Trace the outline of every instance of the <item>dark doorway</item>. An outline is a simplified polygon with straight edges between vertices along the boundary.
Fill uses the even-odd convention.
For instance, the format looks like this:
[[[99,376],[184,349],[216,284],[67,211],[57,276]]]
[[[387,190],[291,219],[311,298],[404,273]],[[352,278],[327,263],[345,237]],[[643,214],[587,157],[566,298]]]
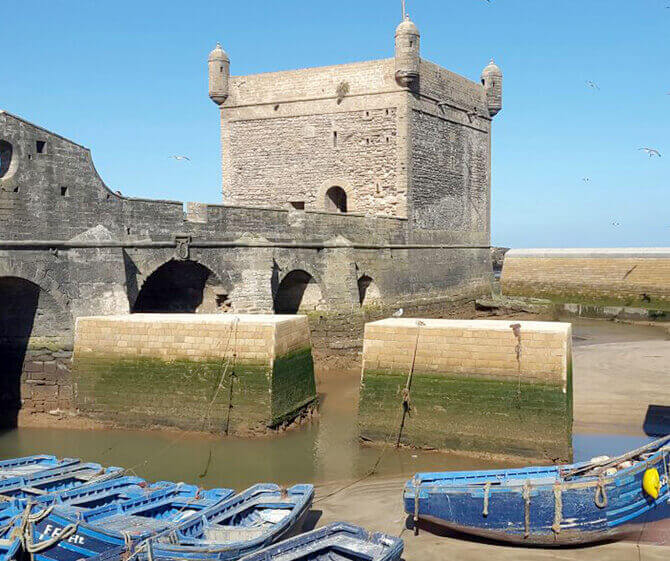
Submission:
[[[278,314],[296,314],[301,311],[317,310],[322,298],[321,290],[312,276],[308,273],[302,270],[294,270],[286,275],[279,285],[274,296],[274,311]]]
[[[226,292],[219,286],[216,275],[208,268],[198,263],[191,261],[176,261],[172,260],[161,266],[148,277],[140,291],[133,308],[134,313],[214,313],[225,310],[229,303]]]
[[[31,282],[15,277],[0,277],[0,428],[16,427],[18,412],[21,406],[21,394],[20,390],[21,378],[29,340],[33,329],[38,309],[40,294],[40,288]]]
[[[347,194],[341,187],[333,186],[326,191],[326,198],[325,205],[327,211],[345,213],[347,212]]]

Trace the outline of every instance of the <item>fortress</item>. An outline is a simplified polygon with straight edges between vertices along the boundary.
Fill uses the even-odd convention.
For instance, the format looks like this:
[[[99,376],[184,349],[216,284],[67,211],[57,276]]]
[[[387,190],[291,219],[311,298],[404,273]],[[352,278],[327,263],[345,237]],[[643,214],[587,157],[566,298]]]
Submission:
[[[69,408],[73,392],[68,369],[76,317],[134,312],[242,312],[309,313],[315,337],[337,343],[369,317],[401,306],[428,314],[450,302],[472,298],[490,290],[490,156],[492,119],[502,108],[502,73],[492,61],[484,70],[480,82],[470,81],[421,58],[419,29],[408,18],[397,27],[394,58],[344,65],[247,76],[230,76],[230,59],[219,45],[208,59],[210,97],[221,110],[222,205],[127,198],[108,188],[95,170],[89,149],[0,110],[0,353],[4,369],[0,384],[0,408],[12,424],[19,409],[44,411]]]

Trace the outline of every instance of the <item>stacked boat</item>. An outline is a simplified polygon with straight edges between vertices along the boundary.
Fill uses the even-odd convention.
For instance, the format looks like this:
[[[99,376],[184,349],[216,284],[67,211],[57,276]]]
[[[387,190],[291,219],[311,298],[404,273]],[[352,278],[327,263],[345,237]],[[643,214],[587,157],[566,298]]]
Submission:
[[[143,561],[191,560],[195,561],[224,560],[266,561],[277,558],[283,561],[313,560],[399,561],[403,548],[402,540],[381,534],[371,534],[355,526],[339,523],[300,535],[304,520],[311,507],[314,493],[313,485],[301,484],[286,488],[273,484],[257,484],[239,493],[227,488],[203,489],[193,485],[163,481],[150,483],[139,477],[127,475],[121,467],[107,467],[70,458],[60,459],[48,454],[0,461],[0,561],[29,558],[38,561],[75,561],[86,559],[113,561],[134,557]]]

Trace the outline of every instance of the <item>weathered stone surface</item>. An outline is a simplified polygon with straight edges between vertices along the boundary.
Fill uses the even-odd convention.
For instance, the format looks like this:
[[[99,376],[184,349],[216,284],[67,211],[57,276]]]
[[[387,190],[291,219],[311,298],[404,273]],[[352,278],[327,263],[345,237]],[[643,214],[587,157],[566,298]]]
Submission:
[[[670,311],[670,248],[616,248],[612,249],[534,249],[510,250],[505,257],[501,281],[502,292],[506,295],[545,298],[559,303],[580,304],[601,307],[623,307],[654,309]]]
[[[362,385],[359,413],[360,432],[363,437],[378,441],[394,440],[399,430],[404,392],[413,366],[409,397],[410,411],[404,426],[402,442],[413,446],[510,454],[547,459],[571,459],[572,381],[571,325],[562,323],[493,321],[489,320],[420,320],[425,324],[419,328],[415,319],[389,319],[367,324],[364,343]]]
[[[165,425],[189,429],[222,432],[228,424],[232,433],[241,429],[264,430],[291,421],[317,398],[307,318],[303,316],[240,315],[135,314],[126,316],[84,317],[77,320],[74,361],[77,407],[85,415],[127,426]]]

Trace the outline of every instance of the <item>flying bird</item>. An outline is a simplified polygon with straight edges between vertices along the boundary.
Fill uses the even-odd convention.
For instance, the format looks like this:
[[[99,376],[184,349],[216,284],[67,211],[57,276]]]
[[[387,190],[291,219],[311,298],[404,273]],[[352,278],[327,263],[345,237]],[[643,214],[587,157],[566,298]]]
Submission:
[[[614,221],[610,224],[615,227],[619,227],[621,224],[621,223],[617,221]]]
[[[186,156],[180,155],[174,155],[169,157],[170,159],[174,159],[180,161],[184,160],[189,161],[190,161],[190,158]]]
[[[586,183],[586,182],[590,182],[590,178],[586,177],[582,178],[582,181]]]
[[[657,150],[652,148],[646,147],[642,147],[637,150],[642,150],[646,152],[649,156],[651,158],[655,156],[660,157],[661,157],[661,153]]]
[[[403,316],[404,312],[403,308],[401,308],[392,314],[392,317],[398,318],[402,316]]]
[[[589,80],[585,82],[587,86],[594,90],[598,90],[600,89],[598,85],[594,82]]]

